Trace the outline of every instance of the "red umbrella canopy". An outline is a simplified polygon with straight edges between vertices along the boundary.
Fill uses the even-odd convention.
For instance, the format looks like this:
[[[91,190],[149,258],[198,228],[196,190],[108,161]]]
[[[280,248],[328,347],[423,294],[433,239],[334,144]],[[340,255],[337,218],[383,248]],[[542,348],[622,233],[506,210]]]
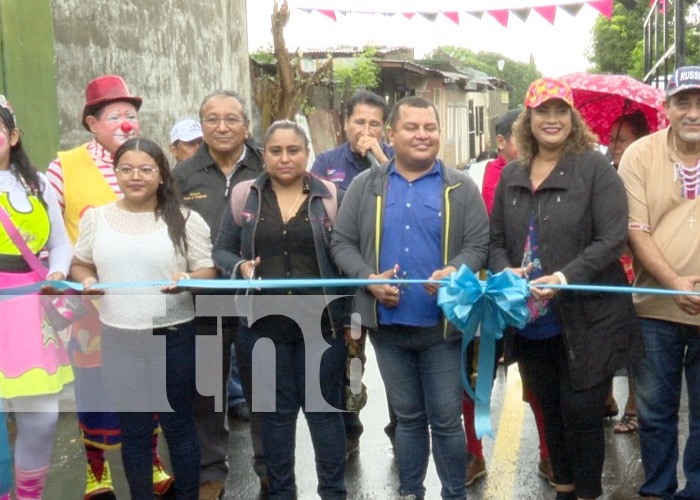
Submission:
[[[572,87],[575,107],[579,111],[587,125],[599,136],[601,144],[608,145],[610,132],[613,123],[618,117],[639,110],[645,114],[651,133],[667,126],[668,122],[663,106],[665,95],[663,90],[648,85],[626,75],[599,75],[580,72],[566,75],[558,78]]]

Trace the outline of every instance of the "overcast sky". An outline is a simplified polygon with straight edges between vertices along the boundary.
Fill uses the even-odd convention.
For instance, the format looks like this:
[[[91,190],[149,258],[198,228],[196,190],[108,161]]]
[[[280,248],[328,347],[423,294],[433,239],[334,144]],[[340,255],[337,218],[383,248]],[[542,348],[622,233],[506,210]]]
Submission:
[[[409,20],[400,15],[389,17],[380,15],[354,14],[339,16],[337,22],[317,12],[307,13],[298,9],[294,5],[309,5],[309,0],[289,0],[291,16],[285,31],[285,39],[290,50],[298,48],[303,50],[332,48],[340,45],[363,46],[369,44],[388,46],[406,46],[415,48],[416,57],[422,57],[440,44],[466,47],[476,51],[489,51],[501,53],[515,60],[527,62],[532,53],[539,70],[549,76],[557,76],[576,71],[583,71],[590,65],[583,54],[590,42],[590,30],[599,12],[586,4],[575,18],[558,8],[555,24],[551,25],[533,11],[525,23],[511,14],[508,27],[504,28],[487,14],[480,20],[462,12],[459,26],[440,14],[435,22],[431,22],[418,15]],[[247,0],[249,48],[252,51],[271,45],[270,20],[274,0]],[[337,9],[352,8],[353,0],[336,0]],[[439,10],[440,0],[430,0],[431,9]],[[374,0],[379,4],[383,0]]]

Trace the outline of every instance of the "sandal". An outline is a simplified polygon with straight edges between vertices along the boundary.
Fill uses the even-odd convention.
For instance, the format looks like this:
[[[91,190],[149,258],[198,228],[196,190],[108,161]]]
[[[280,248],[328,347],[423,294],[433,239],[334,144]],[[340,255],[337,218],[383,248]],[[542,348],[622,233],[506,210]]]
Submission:
[[[613,428],[614,433],[632,433],[637,431],[639,426],[638,421],[637,414],[629,413],[625,412],[623,416],[617,424]]]

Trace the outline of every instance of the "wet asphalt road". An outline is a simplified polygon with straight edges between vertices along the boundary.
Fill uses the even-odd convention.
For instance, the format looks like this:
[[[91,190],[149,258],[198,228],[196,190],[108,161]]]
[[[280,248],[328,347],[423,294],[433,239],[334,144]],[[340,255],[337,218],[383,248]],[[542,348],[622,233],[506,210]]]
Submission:
[[[476,500],[524,500],[555,499],[554,489],[536,473],[539,456],[536,430],[529,406],[521,401],[520,380],[516,369],[509,370],[507,379],[501,367],[494,388],[492,404],[492,423],[496,439],[485,438],[484,446],[489,474],[468,488],[468,498]],[[349,500],[391,500],[397,498],[397,475],[392,448],[382,429],[388,420],[383,385],[370,350],[364,380],[370,391],[369,401],[361,416],[365,429],[358,453],[348,460],[346,474]],[[81,500],[84,485],[85,469],[84,452],[79,440],[74,414],[66,412],[61,415],[51,470],[44,499],[59,500]],[[606,460],[603,480],[604,500],[627,500],[637,498],[636,491],[643,477],[637,434],[616,435],[612,431],[613,421],[606,424]],[[251,468],[251,450],[248,423],[230,420],[230,472],[226,487],[225,500],[258,500],[259,483]],[[301,414],[298,423],[296,470],[299,500],[317,499],[313,452],[305,420]],[[128,488],[121,468],[118,451],[108,451],[119,500],[129,500]],[[426,482],[426,500],[439,500],[440,484],[431,459]],[[622,410],[627,396],[627,383],[623,376],[615,379],[615,397]],[[687,436],[687,405],[685,401],[681,405],[680,429],[682,437]],[[162,438],[163,454],[167,461],[167,452]],[[679,473],[679,484],[685,484]]]

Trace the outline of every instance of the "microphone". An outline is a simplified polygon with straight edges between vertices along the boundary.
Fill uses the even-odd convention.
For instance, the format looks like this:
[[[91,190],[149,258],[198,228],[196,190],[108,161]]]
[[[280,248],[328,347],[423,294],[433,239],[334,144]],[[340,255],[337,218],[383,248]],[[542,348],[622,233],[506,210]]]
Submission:
[[[370,150],[368,150],[365,155],[366,158],[370,161],[371,165],[376,167],[380,166],[380,163],[374,153]]]

